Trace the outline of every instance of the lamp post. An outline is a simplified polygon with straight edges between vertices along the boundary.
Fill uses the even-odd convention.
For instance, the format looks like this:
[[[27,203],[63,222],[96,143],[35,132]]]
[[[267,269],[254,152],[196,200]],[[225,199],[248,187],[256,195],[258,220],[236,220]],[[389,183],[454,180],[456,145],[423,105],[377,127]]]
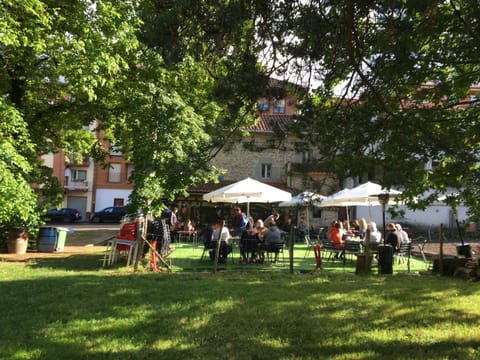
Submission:
[[[382,193],[378,195],[377,195],[382,208],[382,214],[383,234],[383,244],[385,244],[386,233],[385,218],[386,205],[388,204],[389,198],[389,194],[387,193]]]

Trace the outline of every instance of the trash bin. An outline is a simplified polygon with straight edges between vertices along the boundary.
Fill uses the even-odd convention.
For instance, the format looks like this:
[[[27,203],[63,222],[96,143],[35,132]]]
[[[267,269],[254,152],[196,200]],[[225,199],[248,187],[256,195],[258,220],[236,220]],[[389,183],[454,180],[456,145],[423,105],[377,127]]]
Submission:
[[[463,244],[456,244],[457,256],[457,257],[462,258],[472,258],[472,252],[471,245],[467,243]]]
[[[380,245],[382,246],[378,246],[378,273],[381,274],[393,274],[393,249],[391,245]]]
[[[66,238],[69,231],[69,229],[68,228],[58,227],[56,228],[57,232],[57,240],[56,244],[55,251],[60,252],[62,252],[64,249]]]
[[[56,228],[52,227],[40,227],[37,240],[37,247],[39,251],[44,252],[51,252],[55,251],[56,241],[57,243],[57,232]]]
[[[37,247],[39,251],[44,252],[60,252],[64,250],[65,243],[67,234],[69,230],[68,228],[58,227],[40,227],[37,240]]]

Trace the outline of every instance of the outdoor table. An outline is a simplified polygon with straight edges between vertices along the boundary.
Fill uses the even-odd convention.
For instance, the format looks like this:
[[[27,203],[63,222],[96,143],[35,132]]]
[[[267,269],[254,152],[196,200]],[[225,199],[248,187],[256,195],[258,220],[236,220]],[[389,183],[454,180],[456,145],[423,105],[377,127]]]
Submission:
[[[178,240],[179,242],[186,241],[191,241],[196,249],[197,245],[198,247],[198,232],[196,231],[185,231],[181,230],[177,232],[178,234]]]

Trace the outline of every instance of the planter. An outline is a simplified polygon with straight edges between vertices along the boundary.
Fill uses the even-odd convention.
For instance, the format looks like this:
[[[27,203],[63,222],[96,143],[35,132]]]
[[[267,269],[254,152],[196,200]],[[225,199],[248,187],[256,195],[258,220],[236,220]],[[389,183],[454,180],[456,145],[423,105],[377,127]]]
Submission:
[[[28,242],[29,238],[28,236],[28,232],[25,228],[21,227],[17,227],[9,230],[7,242],[8,253],[15,254],[25,254],[27,250]]]

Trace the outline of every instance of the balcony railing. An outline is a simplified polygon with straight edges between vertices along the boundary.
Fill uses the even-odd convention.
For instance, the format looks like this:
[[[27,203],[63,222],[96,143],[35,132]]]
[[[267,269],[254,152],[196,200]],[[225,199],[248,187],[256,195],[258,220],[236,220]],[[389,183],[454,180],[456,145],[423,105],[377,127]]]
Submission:
[[[86,180],[82,181],[70,181],[63,187],[67,190],[85,191],[88,190],[88,181]]]

